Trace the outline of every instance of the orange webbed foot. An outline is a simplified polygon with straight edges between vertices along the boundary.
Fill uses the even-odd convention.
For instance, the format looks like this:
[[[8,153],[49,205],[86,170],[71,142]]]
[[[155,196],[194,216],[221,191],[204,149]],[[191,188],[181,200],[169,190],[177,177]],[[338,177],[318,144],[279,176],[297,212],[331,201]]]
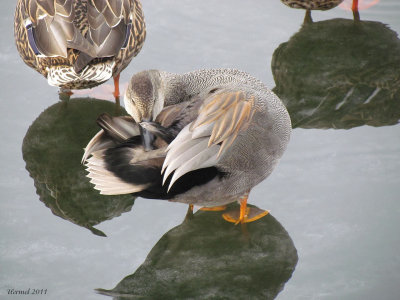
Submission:
[[[244,215],[241,219],[240,216],[240,212],[239,210],[235,210],[228,212],[225,213],[221,216],[227,221],[233,223],[236,225],[240,223],[247,223],[255,221],[267,215],[270,212],[267,210],[263,210],[256,207],[247,207]]]
[[[204,207],[200,208],[200,210],[205,211],[223,211],[225,210],[227,206],[225,205],[221,206],[207,207]]]
[[[245,195],[245,196],[240,199],[240,210],[235,210],[224,213],[222,216],[226,221],[234,223],[236,225],[240,223],[247,223],[255,221],[267,215],[270,212],[267,210],[262,210],[257,207],[249,207],[247,206],[247,202],[248,194]]]

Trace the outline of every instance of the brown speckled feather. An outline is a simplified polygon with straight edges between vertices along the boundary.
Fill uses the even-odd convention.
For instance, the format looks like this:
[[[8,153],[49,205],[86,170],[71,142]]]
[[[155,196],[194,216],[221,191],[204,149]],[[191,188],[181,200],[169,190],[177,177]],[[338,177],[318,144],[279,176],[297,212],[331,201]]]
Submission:
[[[24,62],[48,78],[50,84],[72,89],[87,88],[95,86],[120,73],[139,52],[145,39],[145,25],[141,5],[138,0],[19,0],[16,7],[14,30],[17,48]],[[31,22],[34,39],[41,55],[36,55],[29,40],[28,31],[26,27]],[[84,75],[78,74],[88,65]],[[107,72],[103,76],[100,72]],[[48,76],[53,76],[50,80]]]
[[[284,4],[290,7],[311,10],[328,10],[333,8],[340,4],[344,0],[281,0]]]

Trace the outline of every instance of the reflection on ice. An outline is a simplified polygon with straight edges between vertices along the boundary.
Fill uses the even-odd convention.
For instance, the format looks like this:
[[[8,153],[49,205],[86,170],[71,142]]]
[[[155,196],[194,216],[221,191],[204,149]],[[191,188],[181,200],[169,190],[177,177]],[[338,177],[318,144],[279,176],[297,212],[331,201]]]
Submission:
[[[209,298],[218,299],[273,299],[283,288],[292,275],[298,260],[296,248],[287,232],[277,220],[269,215],[257,221],[245,224],[246,227],[235,226],[223,220],[219,212],[209,212],[199,211],[190,219],[166,233],[153,248],[142,265],[133,274],[126,277],[111,290],[97,289],[99,293],[115,297],[114,299],[139,298],[154,299],[205,299]]]
[[[276,84],[274,91],[286,105],[291,116],[294,127],[311,128],[342,128],[347,129],[361,125],[380,126],[397,124],[400,118],[400,41],[396,33],[380,22],[364,21],[355,22],[351,20],[339,19],[333,19],[303,26],[299,32],[292,36],[288,42],[282,44],[275,50],[272,61],[272,70]]]
[[[87,228],[97,235],[106,236],[102,231],[92,227],[104,221],[111,219],[131,210],[134,200],[131,195],[117,196],[103,196],[93,189],[80,162],[83,154],[83,149],[88,141],[98,130],[96,119],[99,114],[106,112],[112,114],[116,112],[115,104],[105,101],[86,98],[81,98],[57,103],[46,109],[31,125],[24,139],[22,149],[24,159],[26,163],[26,167],[34,181],[37,193],[42,201],[54,214],[75,224]]]

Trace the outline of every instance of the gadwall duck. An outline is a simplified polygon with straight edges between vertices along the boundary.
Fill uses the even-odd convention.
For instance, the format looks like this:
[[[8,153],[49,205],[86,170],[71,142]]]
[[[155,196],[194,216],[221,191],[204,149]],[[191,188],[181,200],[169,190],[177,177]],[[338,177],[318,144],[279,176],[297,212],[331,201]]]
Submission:
[[[304,19],[304,23],[312,22],[311,14],[311,10],[328,10],[333,8],[337,6],[345,0],[281,0],[281,2],[288,6],[292,8],[304,9],[306,10],[306,14]]]
[[[70,92],[71,89],[80,89],[94,87],[106,81],[113,76],[115,87],[114,96],[119,97],[119,74],[139,52],[144,42],[146,31],[140,0],[18,0],[16,8],[14,23],[14,34],[17,48],[24,62],[47,78],[49,85],[60,87],[64,91]]]
[[[124,97],[125,107],[130,116],[113,118],[106,115],[99,116],[98,123],[102,129],[92,139],[87,146],[82,160],[86,165],[89,177],[95,188],[102,194],[110,195],[131,193],[145,198],[160,199],[209,207],[227,204],[239,200],[241,204],[240,215],[234,222],[245,222],[256,217],[250,217],[246,206],[248,194],[253,187],[265,179],[273,170],[279,161],[288,144],[291,131],[291,122],[288,112],[278,97],[260,81],[246,73],[231,69],[212,69],[191,72],[182,75],[153,70],[140,72],[132,77]]]

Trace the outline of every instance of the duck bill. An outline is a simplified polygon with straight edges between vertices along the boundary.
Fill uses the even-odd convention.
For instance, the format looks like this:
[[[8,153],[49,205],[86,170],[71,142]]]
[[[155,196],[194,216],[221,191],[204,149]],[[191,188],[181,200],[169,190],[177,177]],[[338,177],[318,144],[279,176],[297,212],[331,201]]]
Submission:
[[[145,150],[146,151],[154,150],[152,144],[154,140],[154,136],[151,132],[144,128],[139,124],[140,134],[142,139],[142,143]]]

